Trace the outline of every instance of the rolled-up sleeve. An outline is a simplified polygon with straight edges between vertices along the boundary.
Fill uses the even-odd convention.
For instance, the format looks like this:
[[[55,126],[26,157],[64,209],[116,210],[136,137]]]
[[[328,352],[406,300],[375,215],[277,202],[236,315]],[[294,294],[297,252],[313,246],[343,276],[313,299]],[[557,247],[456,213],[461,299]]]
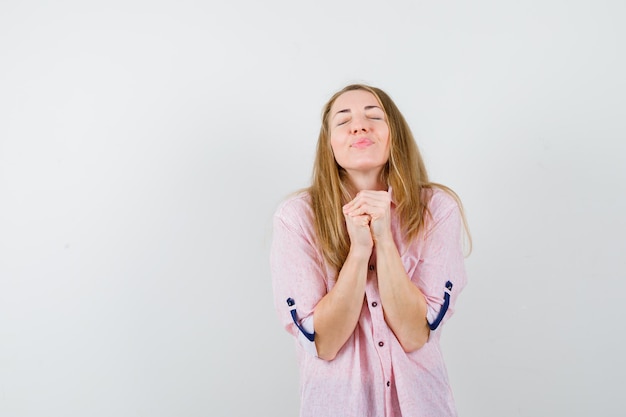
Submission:
[[[428,321],[431,326],[431,337],[453,314],[457,298],[462,289],[466,286],[467,278],[465,269],[462,239],[463,224],[459,208],[455,200],[450,196],[439,190],[432,198],[430,207],[431,213],[424,236],[423,246],[417,270],[417,284],[425,296],[428,306]]]
[[[273,222],[273,232],[270,256],[270,262],[275,308],[282,326],[299,341],[306,351],[315,355],[314,343],[306,339],[294,322],[291,313],[292,307],[287,302],[288,298],[295,302],[298,322],[309,332],[314,332],[313,313],[316,305],[327,292],[327,281],[325,268],[319,252],[315,244],[310,209],[304,196],[300,196],[287,200],[279,206],[274,215]]]

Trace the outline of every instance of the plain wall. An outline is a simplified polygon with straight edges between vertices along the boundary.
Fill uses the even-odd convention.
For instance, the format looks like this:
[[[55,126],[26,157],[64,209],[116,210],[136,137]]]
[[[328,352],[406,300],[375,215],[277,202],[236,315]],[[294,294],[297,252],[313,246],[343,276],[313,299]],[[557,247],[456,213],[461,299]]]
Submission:
[[[412,127],[433,180],[451,186],[463,199],[474,240],[474,251],[467,261],[469,283],[443,333],[442,343],[460,416],[623,416],[624,332],[626,169],[626,4],[622,1],[351,1],[347,2],[239,1],[225,2],[113,0],[108,2],[3,0],[0,9],[0,415],[8,417],[61,416],[297,416],[298,381],[293,340],[280,328],[274,311],[268,261],[272,212],[288,193],[308,185],[322,106],[332,93],[350,82],[365,82],[385,89],[394,99]]]

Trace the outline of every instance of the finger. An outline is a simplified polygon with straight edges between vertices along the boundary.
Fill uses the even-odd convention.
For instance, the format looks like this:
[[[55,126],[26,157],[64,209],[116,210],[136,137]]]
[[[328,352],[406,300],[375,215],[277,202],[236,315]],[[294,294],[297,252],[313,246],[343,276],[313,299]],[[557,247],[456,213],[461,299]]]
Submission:
[[[354,208],[353,210],[349,211],[345,214],[349,216],[354,216],[367,215],[371,218],[377,219],[378,218],[385,217],[389,211],[389,208],[386,206],[380,206],[374,205],[367,203],[369,204],[364,204]]]
[[[346,214],[352,217],[356,216],[360,216],[367,215],[371,214],[371,207],[367,204],[362,204],[357,206],[356,206],[349,210]]]
[[[387,193],[381,194],[378,191],[377,193],[365,195],[362,200],[365,201],[370,204],[373,205],[380,207],[384,207],[389,206],[391,201]]]
[[[371,219],[372,218],[368,215],[359,215],[357,216],[348,216],[346,220],[348,222],[349,222],[353,225],[366,227],[370,227],[369,226]]]
[[[346,214],[354,216],[354,215],[373,214],[377,211],[376,217],[380,217],[387,210],[389,210],[391,200],[388,192],[384,191],[372,191],[366,190],[358,193],[355,198],[342,207],[342,211]]]
[[[350,202],[351,206],[366,203],[383,206],[388,205],[391,201],[389,193],[384,191],[369,191],[367,190],[359,192],[355,198]]]

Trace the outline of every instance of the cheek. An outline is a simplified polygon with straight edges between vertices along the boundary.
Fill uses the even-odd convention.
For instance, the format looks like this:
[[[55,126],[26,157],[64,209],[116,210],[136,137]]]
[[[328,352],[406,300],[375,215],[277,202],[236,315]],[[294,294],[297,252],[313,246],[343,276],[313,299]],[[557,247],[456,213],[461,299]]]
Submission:
[[[341,148],[342,144],[341,140],[339,140],[336,136],[332,136],[332,134],[330,140],[330,145],[332,150],[335,155],[339,152],[341,152]]]
[[[385,142],[384,148],[385,150],[385,158],[388,159],[390,155],[390,149],[391,149],[389,137],[389,133],[387,131],[387,138]]]
[[[331,137],[330,144],[333,156],[335,162],[341,166],[343,166],[344,161],[345,157],[345,152],[343,145],[343,141],[339,140],[335,138]]]
[[[390,133],[388,129],[388,128],[381,131],[380,132],[380,136],[379,136],[384,142],[384,146],[387,148],[389,148],[390,144]]]

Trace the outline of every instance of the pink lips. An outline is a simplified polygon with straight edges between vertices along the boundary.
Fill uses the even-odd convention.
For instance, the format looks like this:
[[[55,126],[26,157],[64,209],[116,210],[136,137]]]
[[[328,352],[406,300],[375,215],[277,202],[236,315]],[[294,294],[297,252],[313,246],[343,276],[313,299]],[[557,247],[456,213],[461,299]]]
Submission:
[[[374,142],[369,139],[365,138],[361,138],[352,143],[351,146],[355,148],[361,149],[366,148],[373,144],[373,143]]]

